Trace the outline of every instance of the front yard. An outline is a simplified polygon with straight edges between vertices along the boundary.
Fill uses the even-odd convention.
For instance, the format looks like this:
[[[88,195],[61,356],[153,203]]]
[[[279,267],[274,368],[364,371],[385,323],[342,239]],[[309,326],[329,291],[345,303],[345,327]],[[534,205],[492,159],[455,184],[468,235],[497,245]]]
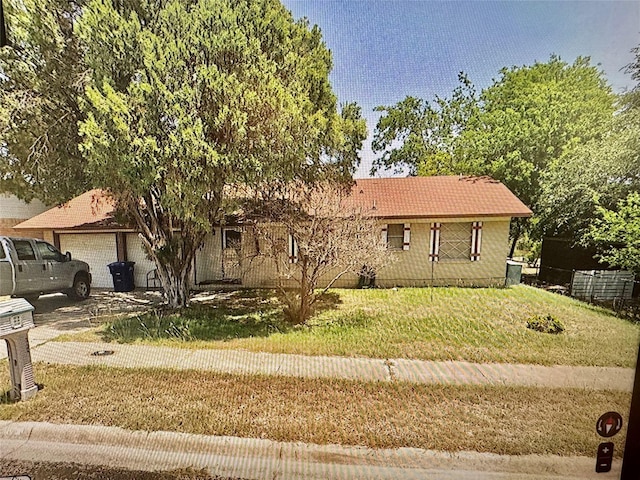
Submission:
[[[615,410],[626,416],[632,394],[624,392],[493,386],[454,386],[310,379],[255,375],[235,375],[196,371],[176,371],[153,369],[81,367],[35,364],[38,381],[45,387],[29,402],[4,403],[0,394],[0,420],[41,421],[65,424],[95,424],[150,431],[163,430],[201,434],[263,438],[284,441],[367,446],[374,448],[410,447],[449,451],[474,451],[513,455],[540,454],[593,456],[600,440],[594,429],[595,421],[604,411]],[[8,384],[7,364],[0,361],[0,385]],[[616,439],[616,455],[623,454],[624,430]]]
[[[240,349],[263,352],[437,360],[460,360],[480,362],[634,367],[640,335],[640,326],[618,318],[608,311],[579,301],[526,286],[507,288],[419,288],[352,290],[333,290],[324,300],[321,310],[311,320],[308,326],[292,327],[284,323],[281,305],[270,290],[244,290],[197,297],[192,306],[178,315],[161,315],[154,313],[110,321],[88,333],[64,336],[60,340],[137,342],[195,348]],[[557,336],[526,329],[527,319],[534,315],[554,315],[567,329]]]

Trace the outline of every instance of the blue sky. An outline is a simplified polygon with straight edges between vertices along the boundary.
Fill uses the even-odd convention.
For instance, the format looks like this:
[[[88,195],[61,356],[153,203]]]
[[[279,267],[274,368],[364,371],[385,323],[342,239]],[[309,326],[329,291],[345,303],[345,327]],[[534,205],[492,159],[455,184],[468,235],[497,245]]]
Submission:
[[[464,70],[479,90],[489,85],[502,67],[528,65],[538,61],[546,62],[553,53],[570,63],[578,56],[590,56],[593,64],[599,64],[616,93],[632,86],[634,82],[620,70],[633,59],[630,49],[640,44],[640,1],[594,1],[570,2],[564,1],[542,2],[527,1],[515,2],[459,2],[351,0],[282,0],[296,18],[307,17],[311,23],[320,26],[327,46],[332,50],[334,63],[331,81],[340,102],[356,101],[362,108],[368,125],[369,135],[362,153],[362,163],[355,177],[368,176],[374,155],[370,149],[370,142],[379,114],[372,111],[376,105],[391,105],[409,95],[430,99],[435,95],[448,95],[457,84],[457,74]]]

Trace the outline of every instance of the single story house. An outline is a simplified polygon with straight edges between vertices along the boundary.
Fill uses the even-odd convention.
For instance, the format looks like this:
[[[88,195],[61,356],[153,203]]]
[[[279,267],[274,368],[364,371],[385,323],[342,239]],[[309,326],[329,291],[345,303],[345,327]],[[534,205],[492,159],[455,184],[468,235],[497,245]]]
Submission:
[[[379,219],[382,240],[397,253],[397,261],[376,274],[376,286],[474,285],[482,286],[504,284],[509,243],[509,228],[512,217],[529,217],[533,213],[502,183],[486,177],[438,176],[394,178],[357,179],[352,187],[352,200]],[[64,206],[54,208],[16,226],[19,231],[42,230],[45,238],[62,250],[72,252],[73,257],[90,263],[94,287],[110,287],[112,281],[106,265],[116,261],[135,261],[135,286],[144,287],[155,266],[147,259],[135,229],[118,225],[113,218],[114,206],[100,190],[92,190],[73,199]],[[275,283],[274,271],[263,263],[255,267],[243,261],[243,249],[252,246],[251,230],[241,225],[216,226],[203,243],[195,259],[193,278],[194,287],[212,286],[218,283],[234,283],[248,287],[272,287]],[[345,276],[335,286],[355,287],[358,280],[355,276]]]

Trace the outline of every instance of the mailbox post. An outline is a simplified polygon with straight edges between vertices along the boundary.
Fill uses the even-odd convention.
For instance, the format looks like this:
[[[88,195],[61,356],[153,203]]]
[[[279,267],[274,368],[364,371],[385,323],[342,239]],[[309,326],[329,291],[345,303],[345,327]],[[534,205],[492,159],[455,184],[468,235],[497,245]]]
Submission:
[[[6,341],[7,346],[9,366],[12,385],[10,392],[10,398],[14,400],[18,399],[25,400],[34,397],[39,387],[35,384],[27,331],[35,326],[33,320],[33,313],[34,307],[24,299],[16,298],[0,302],[0,338]]]

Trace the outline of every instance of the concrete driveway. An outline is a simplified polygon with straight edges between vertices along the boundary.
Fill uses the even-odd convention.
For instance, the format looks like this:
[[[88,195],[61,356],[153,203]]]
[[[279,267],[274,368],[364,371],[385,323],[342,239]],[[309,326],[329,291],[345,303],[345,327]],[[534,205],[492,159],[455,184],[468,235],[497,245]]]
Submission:
[[[35,303],[34,320],[36,327],[29,332],[29,339],[31,347],[35,347],[63,334],[80,332],[94,327],[112,315],[132,313],[147,310],[162,302],[160,292],[137,291],[122,293],[104,289],[93,289],[90,298],[84,301],[75,301],[63,294],[42,295]],[[7,358],[6,342],[0,340],[0,359]]]

